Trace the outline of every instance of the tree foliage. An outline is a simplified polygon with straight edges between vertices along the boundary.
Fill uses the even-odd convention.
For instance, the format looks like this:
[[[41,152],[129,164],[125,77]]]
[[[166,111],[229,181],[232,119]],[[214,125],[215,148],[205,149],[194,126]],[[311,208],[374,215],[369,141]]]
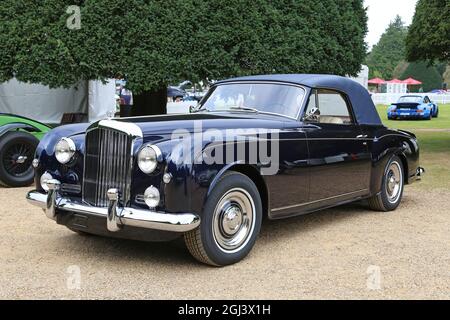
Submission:
[[[416,7],[416,11],[406,39],[406,56],[409,61],[425,61],[432,62],[436,60],[450,62],[450,0],[419,0]]]
[[[450,87],[450,65],[448,66],[447,66],[446,70],[443,75],[443,81],[445,85],[445,89],[449,89]]]
[[[422,82],[422,89],[426,92],[436,89],[440,89],[442,86],[442,78],[435,66],[430,66],[425,62],[414,62],[409,64],[405,71],[403,73],[401,78],[404,79],[411,77]]]
[[[44,1],[22,0],[3,0],[0,9],[0,41],[2,48],[0,59],[0,82],[16,76],[19,80],[49,85],[53,87],[72,85],[80,80],[105,79],[122,75],[126,77],[130,88],[137,93],[159,89],[166,84],[188,79],[196,81],[208,78],[215,79],[250,74],[284,72],[313,72],[356,75],[365,56],[366,13],[361,0],[323,0],[312,6],[308,2],[284,0],[275,1],[261,0],[167,0],[163,1],[127,0],[48,0]],[[71,30],[65,25],[69,16],[66,12],[68,5],[81,5],[81,30]]]
[[[386,79],[392,79],[394,74],[395,69],[404,58],[405,50],[405,39],[407,34],[407,30],[400,16],[397,15],[394,21],[391,22],[386,30],[381,37],[378,43],[372,49],[371,53],[367,56],[366,63],[369,67],[370,77],[380,77]]]

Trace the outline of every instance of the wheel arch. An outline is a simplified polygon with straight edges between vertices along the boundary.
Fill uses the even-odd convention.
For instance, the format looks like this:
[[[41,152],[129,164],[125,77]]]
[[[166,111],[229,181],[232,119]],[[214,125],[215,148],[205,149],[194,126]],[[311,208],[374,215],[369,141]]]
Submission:
[[[4,136],[6,133],[20,129],[24,130],[28,132],[42,132],[41,130],[36,127],[29,124],[23,123],[10,123],[0,127],[0,137]]]
[[[399,152],[395,155],[399,157],[401,161],[403,166],[403,170],[404,182],[405,184],[409,184],[409,172],[408,161],[406,156],[403,152]]]
[[[207,198],[209,195],[220,180],[225,174],[231,171],[237,172],[242,174],[250,178],[255,184],[259,192],[261,198],[263,210],[263,216],[268,218],[269,208],[269,194],[266,182],[260,172],[255,166],[247,164],[243,162],[238,162],[227,165],[223,168],[216,176],[210,185],[207,194]]]

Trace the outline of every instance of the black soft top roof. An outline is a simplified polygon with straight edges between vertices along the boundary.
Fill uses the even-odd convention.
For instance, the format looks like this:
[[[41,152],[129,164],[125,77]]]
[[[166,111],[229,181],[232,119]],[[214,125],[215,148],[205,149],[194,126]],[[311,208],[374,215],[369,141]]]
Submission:
[[[217,84],[221,84],[238,81],[272,81],[296,84],[308,87],[314,89],[331,89],[339,91],[346,94],[350,100],[358,122],[359,124],[376,125],[383,125],[377,111],[368,91],[358,83],[350,79],[344,77],[332,75],[304,74],[275,74],[273,75],[266,75],[250,76],[230,79],[218,82]]]

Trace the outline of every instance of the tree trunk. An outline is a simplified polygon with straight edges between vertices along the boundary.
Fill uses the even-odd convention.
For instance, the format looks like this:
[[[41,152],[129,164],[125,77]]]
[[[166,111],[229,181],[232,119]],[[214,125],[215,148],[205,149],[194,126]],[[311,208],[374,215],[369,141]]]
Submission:
[[[152,115],[167,114],[167,87],[165,86],[157,90],[152,92],[148,91],[142,92],[141,94],[133,96],[133,105],[131,109],[132,116],[139,116]]]

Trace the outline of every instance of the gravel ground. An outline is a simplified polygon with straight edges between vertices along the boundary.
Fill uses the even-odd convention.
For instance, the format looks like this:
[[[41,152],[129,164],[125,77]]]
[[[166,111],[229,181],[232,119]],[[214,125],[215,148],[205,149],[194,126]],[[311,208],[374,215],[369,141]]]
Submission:
[[[335,299],[343,298],[370,299],[450,299],[450,190],[425,191],[419,186],[407,186],[402,207],[394,213],[378,213],[369,211],[359,204],[341,207],[306,216],[275,222],[266,222],[255,247],[249,257],[237,265],[220,269],[204,266],[193,260],[181,242],[154,244],[80,236],[47,219],[41,210],[27,204],[23,197],[28,189],[0,189],[0,270],[0,298],[25,299],[31,298],[46,299],[102,298],[189,299]],[[78,270],[80,274],[79,283],[76,277]]]

